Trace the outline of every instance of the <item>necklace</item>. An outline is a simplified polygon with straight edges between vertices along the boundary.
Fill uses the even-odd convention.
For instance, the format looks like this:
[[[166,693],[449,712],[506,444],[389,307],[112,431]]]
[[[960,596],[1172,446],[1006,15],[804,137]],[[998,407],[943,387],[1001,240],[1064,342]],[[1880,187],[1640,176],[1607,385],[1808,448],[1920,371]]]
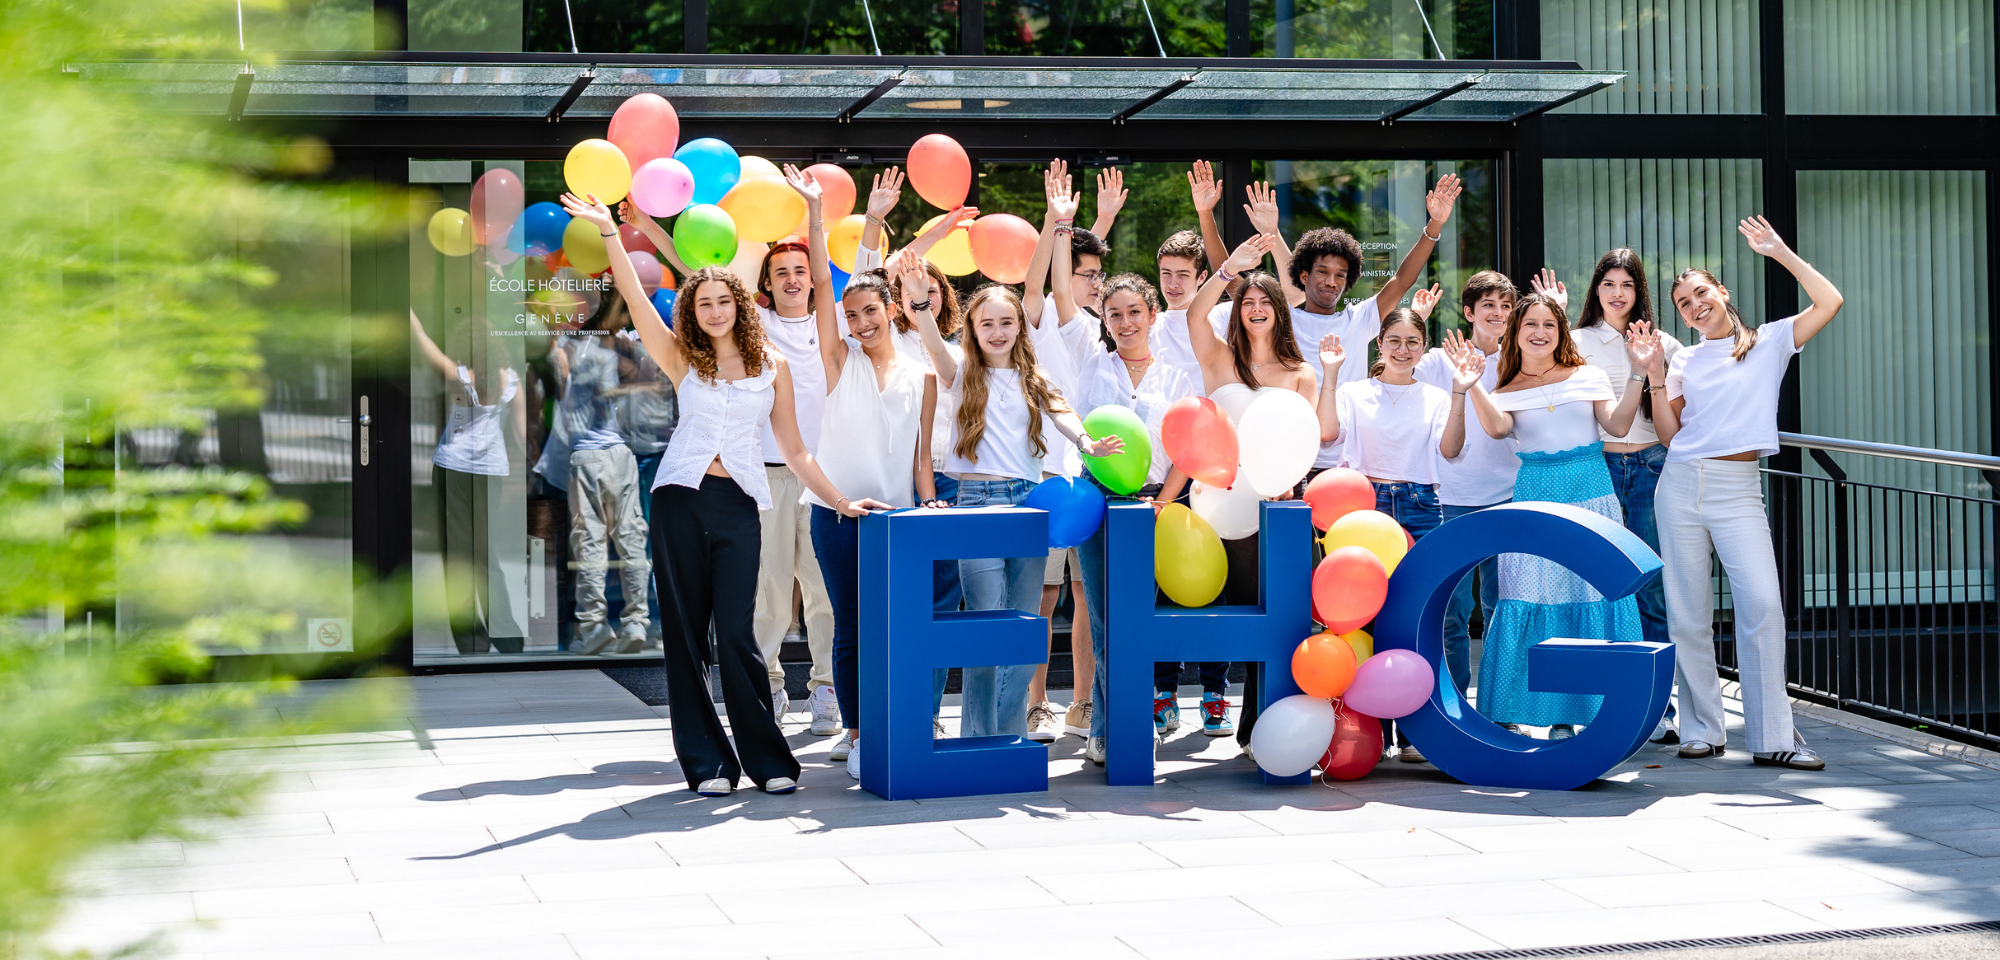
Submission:
[[[1413,381],[1411,384],[1405,385],[1401,391],[1393,395],[1391,404],[1392,408],[1396,407],[1402,398],[1408,394],[1417,384]],[[1377,380],[1383,384],[1386,393],[1386,388],[1392,385],[1386,382]]]

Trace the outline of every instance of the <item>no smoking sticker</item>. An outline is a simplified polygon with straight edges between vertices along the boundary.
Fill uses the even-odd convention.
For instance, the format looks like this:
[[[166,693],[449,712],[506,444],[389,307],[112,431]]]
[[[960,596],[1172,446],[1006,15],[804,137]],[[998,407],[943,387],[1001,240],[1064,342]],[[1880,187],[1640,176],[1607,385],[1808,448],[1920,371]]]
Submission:
[[[316,652],[350,652],[354,649],[350,618],[325,618],[321,619],[308,619],[306,623],[306,643],[309,650]]]

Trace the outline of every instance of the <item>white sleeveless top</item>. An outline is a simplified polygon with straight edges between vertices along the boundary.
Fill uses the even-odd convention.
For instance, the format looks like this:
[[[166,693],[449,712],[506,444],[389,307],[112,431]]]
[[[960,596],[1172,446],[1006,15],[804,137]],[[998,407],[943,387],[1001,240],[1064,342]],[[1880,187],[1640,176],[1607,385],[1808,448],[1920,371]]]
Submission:
[[[753,498],[761,511],[772,507],[762,453],[762,426],[770,419],[775,397],[776,356],[767,357],[761,375],[733,381],[704,381],[691,367],[676,389],[680,416],[653,483],[653,489],[670,484],[699,488],[709,464],[719,456],[723,466],[742,491]]]
[[[482,404],[469,367],[457,366],[457,382],[450,386],[450,413],[433,455],[433,461],[437,466],[463,473],[491,476],[507,476],[510,472],[502,427],[506,409],[518,391],[519,378],[511,368],[503,371],[504,388],[497,403]]]
[[[1616,399],[1609,380],[1602,368],[1585,364],[1560,383],[1491,395],[1497,408],[1513,414],[1514,426],[1513,435],[1524,452],[1554,453],[1573,449],[1600,441],[1594,401]]]
[[[823,440],[816,460],[834,487],[851,501],[873,498],[899,508],[914,506],[914,460],[921,424],[922,405],[928,371],[899,353],[885,388],[878,388],[875,369],[857,341],[847,339],[847,355],[838,383],[826,397],[819,435]],[[832,508],[808,489],[800,502]]]

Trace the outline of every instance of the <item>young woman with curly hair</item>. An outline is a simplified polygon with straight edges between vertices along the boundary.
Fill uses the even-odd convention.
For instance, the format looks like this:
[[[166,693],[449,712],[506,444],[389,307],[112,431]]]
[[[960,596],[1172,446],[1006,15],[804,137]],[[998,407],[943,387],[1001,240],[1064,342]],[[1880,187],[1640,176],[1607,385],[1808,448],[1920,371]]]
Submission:
[[[675,324],[668,328],[648,301],[616,230],[609,208],[565,194],[562,202],[571,215],[595,225],[603,238],[617,284],[648,354],[675,383],[681,416],[654,482],[651,534],[661,612],[673,736],[678,760],[689,785],[704,796],[727,796],[744,773],[768,793],[795,791],[800,768],[779,728],[768,686],[768,671],[754,632],[761,538],[759,514],[774,505],[761,450],[763,427],[768,423],[785,464],[814,493],[847,518],[888,506],[870,499],[851,501],[831,485],[800,436],[789,364],[766,340],[754,303],[739,279],[725,268],[704,268],[687,277],[675,306]],[[709,626],[713,620],[715,649],[730,726],[725,732],[708,692]]]

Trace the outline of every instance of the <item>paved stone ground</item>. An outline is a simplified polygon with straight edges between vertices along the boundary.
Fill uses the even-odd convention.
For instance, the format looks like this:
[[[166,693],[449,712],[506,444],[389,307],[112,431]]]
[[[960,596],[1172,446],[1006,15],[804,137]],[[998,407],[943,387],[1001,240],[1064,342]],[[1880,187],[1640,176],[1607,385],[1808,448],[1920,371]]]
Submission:
[[[863,792],[824,756],[831,741],[806,735],[800,713],[786,726],[807,768],[797,795],[699,799],[680,782],[661,708],[647,707],[596,670],[363,681],[406,685],[408,726],[241,752],[239,767],[274,771],[273,792],[259,815],[209,827],[215,840],[141,844],[85,872],[98,897],[79,904],[66,925],[67,943],[105,948],[160,934],[170,955],[224,960],[330,958],[882,958],[1351,957],[1758,934],[2000,919],[2000,763],[1978,750],[1940,757],[1907,732],[1897,742],[1807,716],[1801,727],[1832,764],[1820,775],[1753,767],[1746,756],[1691,763],[1652,747],[1592,787],[1568,793],[1467,788],[1429,767],[1388,763],[1358,783],[1266,788],[1230,741],[1185,732],[1163,747],[1154,788],[1110,788],[1071,736],[1052,745],[1047,793],[891,804]],[[1747,958],[1992,955],[1995,940],[1973,936],[1729,952]]]

